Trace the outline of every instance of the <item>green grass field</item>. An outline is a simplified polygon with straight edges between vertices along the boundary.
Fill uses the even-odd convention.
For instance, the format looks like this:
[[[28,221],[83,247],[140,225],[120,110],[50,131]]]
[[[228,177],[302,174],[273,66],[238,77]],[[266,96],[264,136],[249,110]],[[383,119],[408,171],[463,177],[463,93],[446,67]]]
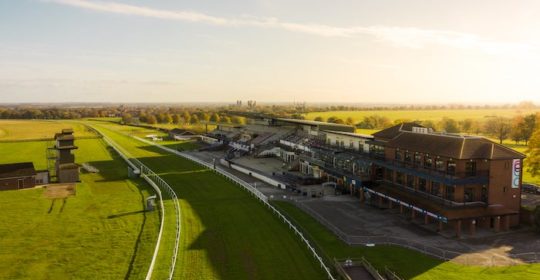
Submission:
[[[312,112],[305,114],[305,118],[311,120],[319,116],[327,119],[332,116],[338,117],[344,120],[349,117],[353,118],[357,122],[361,122],[365,116],[378,115],[388,117],[391,121],[400,120],[424,120],[436,121],[440,120],[444,117],[452,118],[458,120],[462,120],[468,118],[475,120],[483,120],[488,117],[497,116],[510,117],[535,113],[540,110],[520,109],[455,109],[453,110],[375,110],[353,111],[338,111],[316,112]]]
[[[54,134],[59,132],[65,128],[73,128],[75,137],[88,137],[95,136],[92,132],[88,131],[85,126],[73,122],[40,120],[0,120],[0,141],[15,141],[26,140],[49,139],[54,139]]]
[[[3,214],[0,224],[0,279],[142,279],[146,274],[156,241],[159,223],[159,212],[144,213],[144,198],[149,195],[149,187],[141,180],[127,180],[126,164],[107,148],[100,139],[86,139],[75,141],[79,148],[76,154],[77,163],[87,162],[101,170],[98,174],[81,173],[81,183],[77,184],[77,193],[75,197],[54,200],[43,197],[43,189],[34,189],[0,192],[0,203]],[[46,167],[44,145],[45,141],[35,142],[0,143],[0,163],[23,161],[34,161],[37,168]],[[35,137],[24,127],[26,137]],[[21,128],[34,122],[20,123]],[[64,123],[57,127],[65,127]]]
[[[156,172],[172,186],[179,196],[182,212],[182,226],[181,245],[175,278],[180,279],[325,279],[323,272],[306,249],[290,230],[259,202],[237,186],[218,175],[189,161],[138,141],[114,131],[126,129],[117,125],[99,124],[111,138]]]
[[[332,233],[310,216],[289,202],[275,201],[272,203],[282,210],[306,231],[311,239],[317,244],[320,249],[324,251],[328,259],[336,258],[340,259],[365,257],[369,261],[381,272],[387,267],[405,279],[439,279],[443,280],[460,279],[540,279],[540,264],[524,265],[519,265],[507,267],[490,267],[468,266],[461,265],[450,262],[444,262],[411,250],[393,246],[377,246],[373,247],[353,246],[349,246],[340,240]]]

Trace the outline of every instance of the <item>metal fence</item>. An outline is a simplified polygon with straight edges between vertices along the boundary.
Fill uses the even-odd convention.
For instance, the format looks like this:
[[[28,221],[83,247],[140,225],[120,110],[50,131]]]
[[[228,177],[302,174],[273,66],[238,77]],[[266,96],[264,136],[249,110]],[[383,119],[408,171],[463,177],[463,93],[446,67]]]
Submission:
[[[195,162],[212,170],[240,186],[258,199],[267,207],[294,232],[295,235],[298,236],[319,263],[321,267],[325,272],[328,278],[332,280],[336,279],[331,272],[330,268],[325,263],[322,257],[317,252],[310,242],[298,228],[278,210],[275,207],[268,203],[268,198],[264,194],[247,182],[234,175],[221,167],[204,161],[191,155],[166,147],[136,136],[131,136],[134,138],[145,143],[158,147],[166,151],[177,155]]]
[[[172,255],[167,279],[172,279],[174,274],[180,240],[181,226],[181,212],[177,196],[173,189],[162,179],[154,172],[124,149],[109,138],[98,129],[94,127],[90,127],[102,136],[103,140],[119,154],[133,170],[139,170],[142,178],[152,186],[159,198],[160,207],[161,213],[160,228],[151,262],[145,279],[150,280],[153,274],[160,247],[165,221],[165,208],[163,202],[162,190],[168,195],[173,203],[175,211],[175,224],[176,228],[175,235],[175,243]]]

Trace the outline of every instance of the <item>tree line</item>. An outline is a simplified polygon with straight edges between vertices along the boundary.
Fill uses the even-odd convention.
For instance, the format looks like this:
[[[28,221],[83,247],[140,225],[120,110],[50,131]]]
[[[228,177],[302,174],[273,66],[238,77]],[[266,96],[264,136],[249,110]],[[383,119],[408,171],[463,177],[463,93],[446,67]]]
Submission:
[[[488,117],[484,120],[477,120],[468,118],[461,120],[445,117],[438,121],[424,120],[397,119],[393,121],[384,116],[375,114],[373,115],[365,116],[361,121],[357,122],[351,117],[344,119],[334,116],[325,119],[320,116],[315,117],[315,121],[352,125],[361,129],[384,129],[403,122],[414,122],[422,125],[426,127],[430,127],[438,131],[443,131],[449,133],[463,133],[481,135],[487,135],[496,138],[501,143],[505,140],[510,139],[517,144],[521,142],[527,144],[532,135],[535,128],[540,119],[538,114],[531,114],[523,116],[517,116],[513,118],[499,117],[494,116]]]

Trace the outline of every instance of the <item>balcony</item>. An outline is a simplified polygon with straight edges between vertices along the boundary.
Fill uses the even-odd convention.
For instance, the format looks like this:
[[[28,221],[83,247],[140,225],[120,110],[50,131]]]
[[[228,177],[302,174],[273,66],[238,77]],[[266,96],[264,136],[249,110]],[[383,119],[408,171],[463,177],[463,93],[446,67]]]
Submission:
[[[477,207],[486,207],[488,204],[482,201],[460,202],[455,201],[447,199],[425,192],[420,191],[410,188],[406,186],[384,181],[380,187],[384,189],[395,193],[412,199],[416,199],[420,198],[426,204],[434,204],[439,206],[443,206],[449,208],[454,208]]]
[[[396,171],[420,177],[425,179],[439,182],[446,185],[484,184],[489,184],[489,171],[476,171],[474,175],[469,172],[447,172],[435,169],[436,168],[425,168],[423,165],[412,162],[408,162],[396,160],[368,159],[378,165]]]

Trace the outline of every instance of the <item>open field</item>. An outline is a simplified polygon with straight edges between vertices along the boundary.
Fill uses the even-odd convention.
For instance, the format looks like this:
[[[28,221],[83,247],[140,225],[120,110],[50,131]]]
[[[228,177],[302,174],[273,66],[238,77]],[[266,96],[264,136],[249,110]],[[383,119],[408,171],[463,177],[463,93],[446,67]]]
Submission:
[[[156,172],[174,188],[179,197],[182,211],[182,225],[181,244],[175,277],[179,279],[324,279],[324,274],[307,250],[287,227],[259,202],[237,186],[218,175],[189,161],[138,141],[114,131],[123,127],[117,125],[96,123],[115,141]]]
[[[326,119],[333,116],[341,118],[344,120],[349,117],[353,118],[357,122],[362,121],[364,117],[372,115],[378,115],[388,117],[391,121],[400,120],[419,120],[426,121],[424,120],[436,121],[440,120],[444,117],[452,118],[457,120],[461,120],[469,118],[475,120],[483,120],[489,117],[495,116],[510,117],[529,114],[538,112],[540,110],[522,109],[456,109],[452,110],[376,110],[354,111],[339,111],[317,112],[312,112],[305,114],[305,118],[311,120],[319,116],[320,116]]]
[[[124,162],[107,148],[100,139],[84,139],[75,141],[79,148],[76,159],[78,163],[87,162],[101,171],[97,174],[85,173],[81,174],[81,183],[77,184],[76,196],[65,199],[51,199],[45,198],[43,189],[34,189],[0,192],[0,202],[3,214],[0,224],[0,279],[142,279],[146,275],[157,237],[159,222],[159,212],[144,213],[144,198],[150,194],[149,187],[141,180],[127,180],[126,167]],[[37,142],[0,143],[0,162],[27,161],[34,161],[39,169],[45,164],[44,158],[43,141]],[[29,137],[34,137],[30,132],[24,132]],[[57,128],[66,127],[60,124]]]
[[[336,258],[341,259],[366,257],[379,271],[383,271],[385,266],[389,268],[405,279],[440,279],[444,280],[457,279],[540,279],[540,264],[524,265],[519,265],[508,267],[489,267],[467,266],[456,264],[452,262],[445,262],[422,254],[415,251],[393,246],[379,246],[371,247],[349,246],[343,242],[332,233],[310,216],[289,202],[275,201],[272,203],[282,210],[306,231],[310,237],[326,255],[328,259]]]
[[[65,128],[73,128],[75,137],[87,137],[94,136],[94,134],[86,129],[83,125],[72,122],[61,121],[33,120],[0,120],[0,141],[13,141],[41,139],[54,139],[54,134],[59,132]]]

